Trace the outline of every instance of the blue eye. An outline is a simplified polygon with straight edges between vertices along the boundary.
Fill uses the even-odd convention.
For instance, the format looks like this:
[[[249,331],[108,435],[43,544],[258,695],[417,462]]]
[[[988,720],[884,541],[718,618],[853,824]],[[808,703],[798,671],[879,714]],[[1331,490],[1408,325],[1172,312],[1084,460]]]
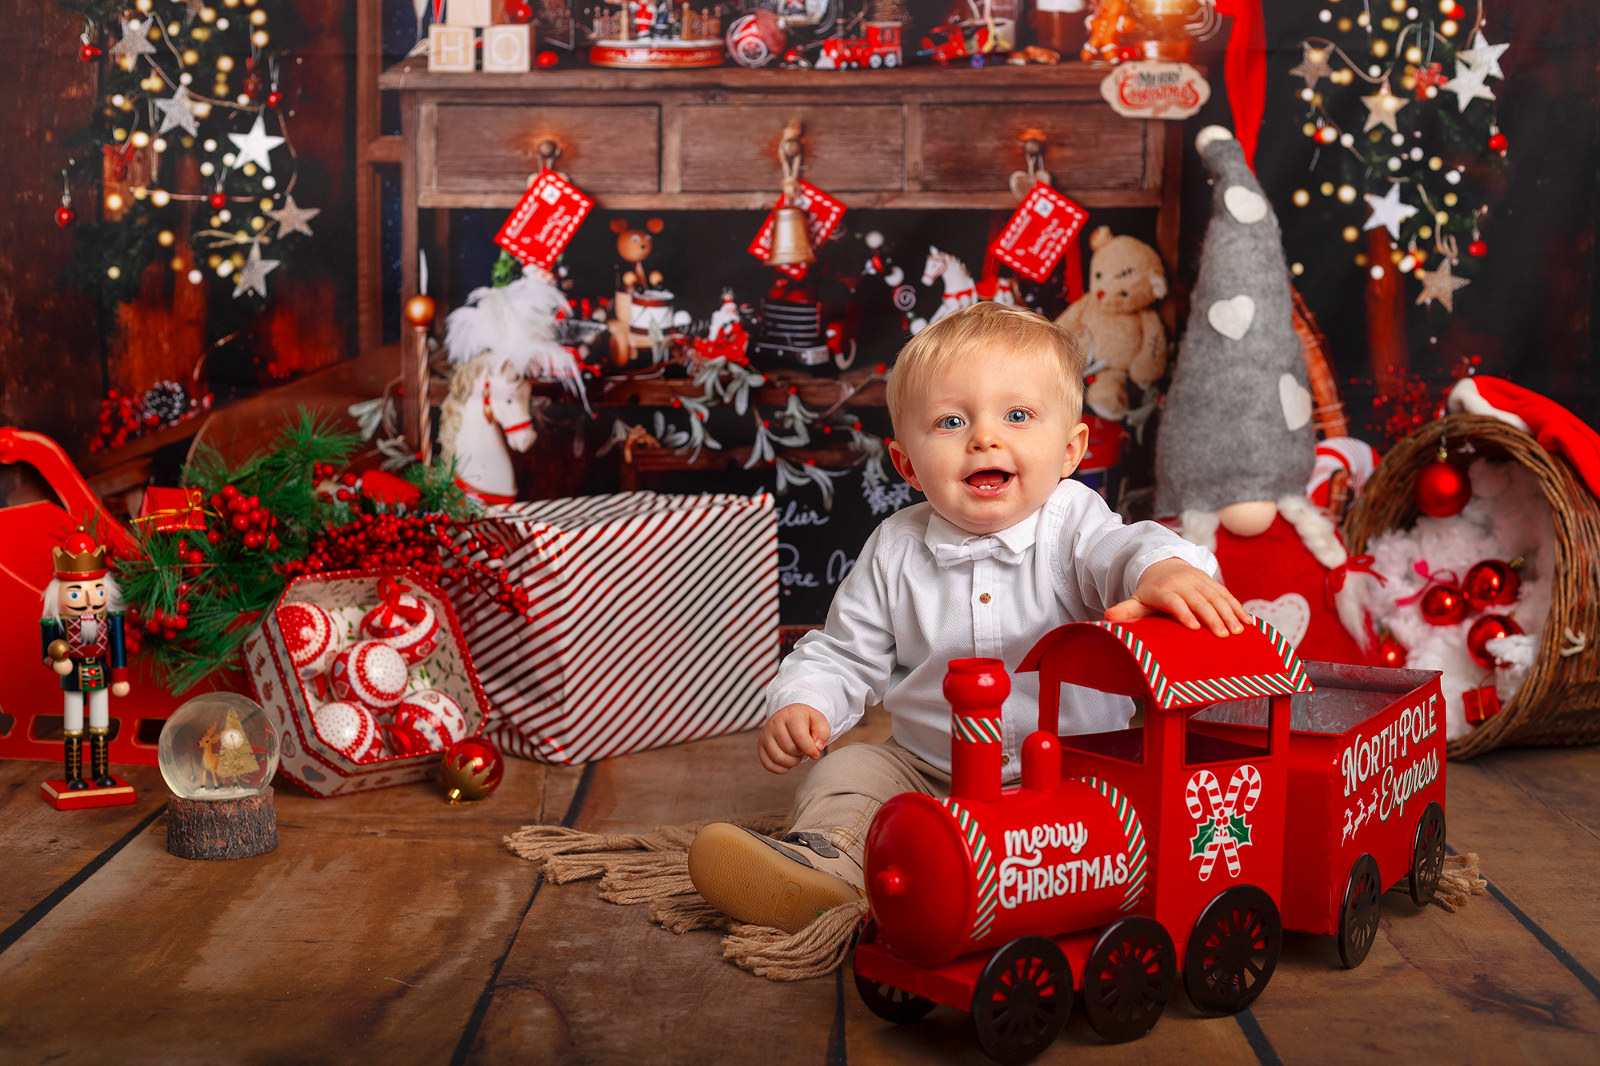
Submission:
[[[965,424],[964,420],[960,416],[948,415],[940,419],[936,424],[937,428],[947,430],[953,430],[962,428]]]
[[[1019,424],[1025,422],[1031,418],[1031,413],[1024,409],[1017,408],[1006,412],[1004,418],[1008,423]]]

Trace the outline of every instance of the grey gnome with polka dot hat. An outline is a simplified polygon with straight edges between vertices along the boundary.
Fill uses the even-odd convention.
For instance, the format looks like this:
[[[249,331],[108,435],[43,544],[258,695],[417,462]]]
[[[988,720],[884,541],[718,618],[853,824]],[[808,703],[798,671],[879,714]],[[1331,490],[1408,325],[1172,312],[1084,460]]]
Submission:
[[[1315,459],[1315,441],[1306,365],[1293,324],[1293,304],[1278,223],[1236,140],[1227,130],[1213,125],[1200,131],[1195,144],[1214,182],[1213,213],[1207,230],[1185,335],[1181,343],[1157,441],[1157,515],[1178,517],[1185,536],[1203,542],[1218,523],[1237,536],[1257,536],[1273,522],[1283,498],[1303,499]]]

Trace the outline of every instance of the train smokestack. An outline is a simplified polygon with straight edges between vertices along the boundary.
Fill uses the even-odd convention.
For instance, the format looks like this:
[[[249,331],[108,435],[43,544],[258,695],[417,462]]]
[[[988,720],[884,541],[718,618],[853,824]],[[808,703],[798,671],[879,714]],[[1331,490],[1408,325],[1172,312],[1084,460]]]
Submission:
[[[949,661],[942,692],[952,708],[952,762],[951,795],[958,798],[982,801],[998,801],[1001,791],[1002,761],[1002,707],[1011,687],[1003,662],[992,658],[966,658]]]

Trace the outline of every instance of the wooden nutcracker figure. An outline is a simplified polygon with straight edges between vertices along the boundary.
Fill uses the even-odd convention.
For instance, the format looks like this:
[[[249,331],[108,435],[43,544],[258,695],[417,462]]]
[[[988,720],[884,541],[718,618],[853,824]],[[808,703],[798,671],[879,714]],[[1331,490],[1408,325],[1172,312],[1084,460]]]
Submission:
[[[123,698],[128,692],[125,634],[120,590],[108,570],[105,547],[81,528],[54,549],[54,577],[43,594],[44,617],[40,619],[42,660],[60,676],[64,697],[65,779],[43,784],[44,797],[60,809],[134,802],[134,789],[109,772],[109,693]],[[89,779],[82,774],[86,702],[91,765]]]

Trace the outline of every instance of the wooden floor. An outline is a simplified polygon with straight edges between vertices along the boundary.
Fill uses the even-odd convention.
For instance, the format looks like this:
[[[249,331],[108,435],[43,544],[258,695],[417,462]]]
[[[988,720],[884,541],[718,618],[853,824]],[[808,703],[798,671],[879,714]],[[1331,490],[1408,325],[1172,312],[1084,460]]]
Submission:
[[[450,807],[425,785],[319,801],[284,783],[277,794],[280,848],[256,859],[210,863],[179,860],[165,852],[164,787],[155,769],[130,768],[141,797],[134,807],[59,814],[40,801],[37,782],[57,769],[44,763],[0,762],[0,1062],[295,1062],[800,1064],[981,1063],[965,1014],[940,1009],[920,1023],[896,1029],[866,1011],[847,975],[785,985],[750,976],[721,960],[717,933],[671,934],[650,924],[643,909],[599,902],[590,883],[544,885],[535,866],[508,853],[501,838],[533,820],[605,831],[752,813],[787,806],[794,783],[759,770],[746,734],[574,768],[513,762],[498,793],[478,806]],[[1458,913],[1414,908],[1401,892],[1386,895],[1380,938],[1359,970],[1340,970],[1332,940],[1291,933],[1276,976],[1252,1009],[1236,1017],[1199,1018],[1181,996],[1143,1041],[1100,1046],[1077,1018],[1041,1063],[1393,1061],[1411,1063],[1596,1062],[1600,1048],[1600,748],[1509,751],[1448,768],[1449,846],[1478,852],[1491,889]]]

